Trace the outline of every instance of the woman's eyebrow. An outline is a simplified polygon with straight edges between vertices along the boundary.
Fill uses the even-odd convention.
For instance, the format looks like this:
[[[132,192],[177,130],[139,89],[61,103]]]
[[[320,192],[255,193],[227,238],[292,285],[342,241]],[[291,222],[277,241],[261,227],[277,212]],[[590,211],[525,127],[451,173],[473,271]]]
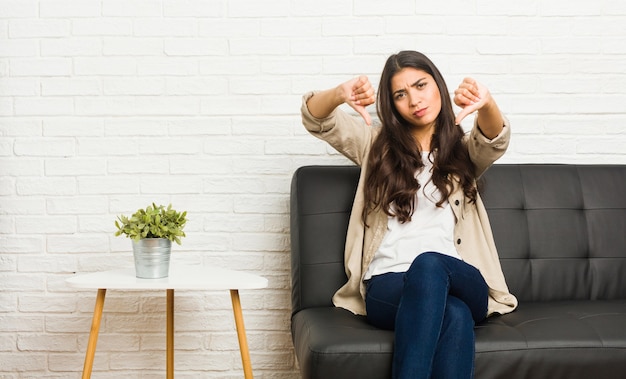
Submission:
[[[423,77],[419,79],[414,83],[413,84],[412,86],[415,86],[419,84],[423,81],[427,79],[426,77]]]
[[[411,85],[411,87],[417,86],[421,81],[428,79],[425,77],[421,77],[423,78],[420,78]],[[393,92],[392,91],[392,95],[396,96],[394,95],[401,93],[406,92],[406,90],[404,89],[400,89]]]

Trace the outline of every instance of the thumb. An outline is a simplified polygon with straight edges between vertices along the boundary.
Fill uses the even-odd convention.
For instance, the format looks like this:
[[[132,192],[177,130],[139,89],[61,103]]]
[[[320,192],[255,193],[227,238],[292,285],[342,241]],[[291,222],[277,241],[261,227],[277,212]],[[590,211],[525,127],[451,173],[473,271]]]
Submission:
[[[355,106],[354,108],[361,116],[364,120],[365,120],[366,124],[371,126],[372,122],[370,114],[367,111],[365,107],[359,106]]]
[[[455,123],[456,125],[460,125],[463,119],[467,117],[467,116],[475,111],[475,107],[473,106],[469,106],[464,108],[458,113],[458,114],[455,119]]]

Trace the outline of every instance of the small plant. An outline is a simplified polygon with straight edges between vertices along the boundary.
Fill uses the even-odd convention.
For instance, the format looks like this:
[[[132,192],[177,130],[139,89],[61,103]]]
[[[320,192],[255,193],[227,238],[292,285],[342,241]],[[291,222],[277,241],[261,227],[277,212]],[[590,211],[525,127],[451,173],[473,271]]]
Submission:
[[[146,238],[165,238],[180,245],[181,241],[180,238],[186,236],[183,230],[186,223],[186,211],[180,213],[173,209],[171,203],[166,209],[164,205],[157,206],[153,203],[145,209],[139,209],[129,218],[123,215],[118,216],[118,220],[114,222],[118,230],[114,235],[119,236],[123,234],[136,241]]]

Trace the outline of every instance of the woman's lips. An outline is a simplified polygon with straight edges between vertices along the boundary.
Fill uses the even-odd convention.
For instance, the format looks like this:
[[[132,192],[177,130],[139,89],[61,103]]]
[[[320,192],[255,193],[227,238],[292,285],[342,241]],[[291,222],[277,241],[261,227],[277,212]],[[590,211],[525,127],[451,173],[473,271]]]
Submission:
[[[427,108],[421,108],[423,109],[419,109],[414,112],[413,115],[417,117],[422,117],[426,114]]]

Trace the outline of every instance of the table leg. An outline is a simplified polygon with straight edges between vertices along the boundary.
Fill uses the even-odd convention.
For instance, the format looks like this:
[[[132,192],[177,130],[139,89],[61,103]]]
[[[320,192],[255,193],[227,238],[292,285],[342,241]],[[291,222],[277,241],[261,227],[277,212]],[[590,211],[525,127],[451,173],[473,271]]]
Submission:
[[[106,289],[98,289],[95,307],[94,309],[91,328],[84,364],[82,379],[90,379],[93,365],[96,347],[102,315],[106,291]]]
[[[166,343],[167,349],[166,353],[167,357],[167,368],[166,366],[167,374],[167,379],[174,379],[174,289],[167,289],[167,300],[166,309],[167,317],[166,324],[167,322]]]
[[[252,379],[253,376],[246,335],[238,289],[230,290],[230,291],[235,321],[238,337],[245,379]]]

